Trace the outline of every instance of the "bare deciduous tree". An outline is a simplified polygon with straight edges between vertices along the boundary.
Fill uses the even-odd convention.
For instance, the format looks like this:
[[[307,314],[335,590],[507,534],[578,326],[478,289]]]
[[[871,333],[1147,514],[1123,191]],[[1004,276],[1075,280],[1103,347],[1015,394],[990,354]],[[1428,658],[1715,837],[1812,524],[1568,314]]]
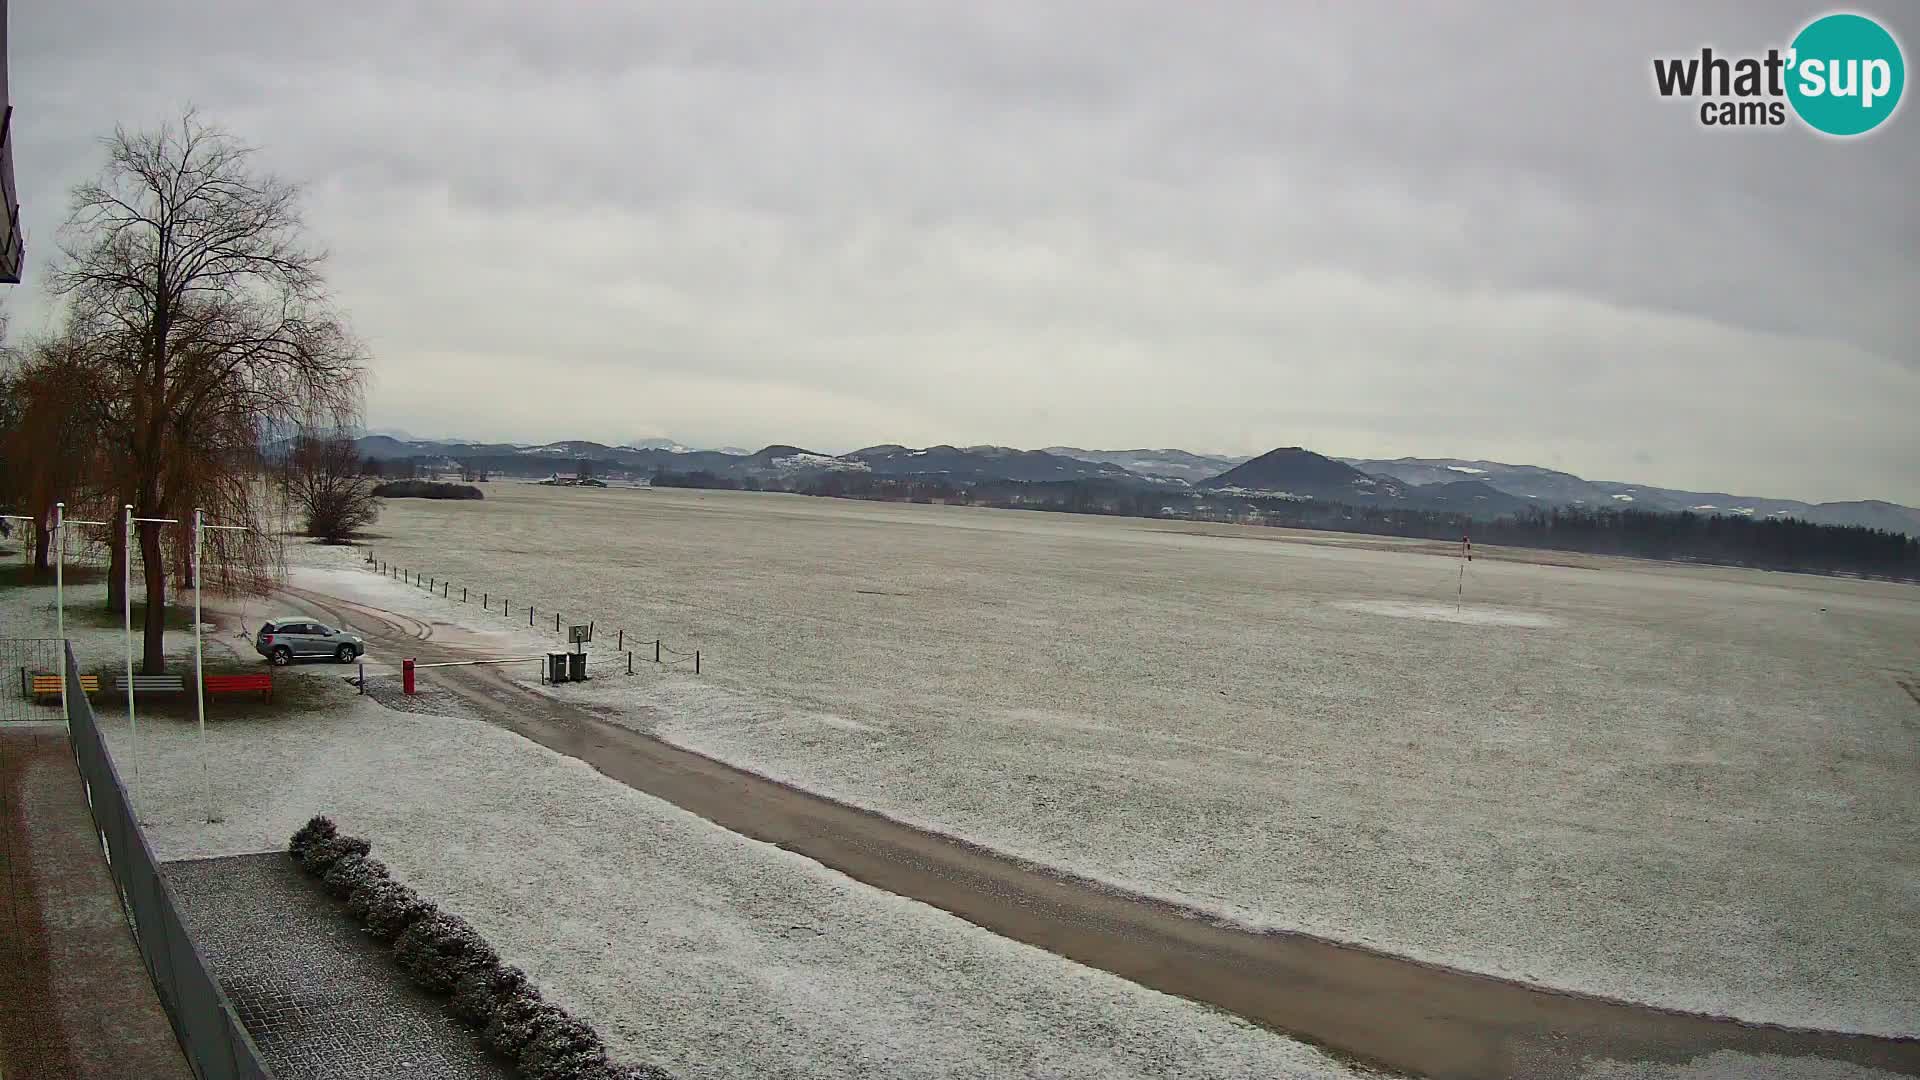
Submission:
[[[157,132],[116,131],[107,141],[108,163],[99,177],[76,187],[50,287],[68,300],[71,332],[95,363],[92,386],[114,495],[142,516],[188,519],[197,505],[227,524],[265,525],[259,490],[261,440],[271,427],[318,419],[327,427],[342,427],[357,414],[364,367],[358,347],[328,302],[321,272],[325,254],[307,244],[296,186],[253,168],[254,149],[190,112]],[[147,597],[143,670],[155,674],[164,668],[164,599],[169,580],[184,581],[185,544],[169,543],[160,526],[142,525],[138,533]],[[227,589],[259,588],[276,554],[255,532],[211,535],[205,559],[210,584]]]
[[[373,494],[375,479],[364,472],[352,441],[342,435],[316,435],[303,432],[295,439],[282,471],[284,489],[290,502],[304,516],[306,534],[331,542],[344,542],[377,519],[381,503]]]
[[[58,337],[35,343],[8,359],[0,391],[6,400],[4,424],[0,426],[0,461],[5,461],[6,501],[39,523],[51,522],[55,503],[66,502],[70,516],[97,509],[102,461],[89,398],[91,363],[79,346],[69,338]],[[30,531],[33,567],[42,575],[50,570],[50,534],[44,524]]]

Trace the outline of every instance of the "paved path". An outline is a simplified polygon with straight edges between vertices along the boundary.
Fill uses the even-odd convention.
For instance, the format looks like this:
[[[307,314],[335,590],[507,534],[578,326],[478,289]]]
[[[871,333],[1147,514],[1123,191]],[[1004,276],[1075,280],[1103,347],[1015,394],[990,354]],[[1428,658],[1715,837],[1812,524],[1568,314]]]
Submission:
[[[1680,1064],[1723,1050],[1804,1059],[1854,1063],[1920,1077],[1920,1042],[1758,1026],[1533,988],[1296,934],[1258,933],[1218,924],[1203,914],[1102,887],[795,789],[651,738],[505,677],[493,667],[435,669],[431,681],[465,702],[471,712],[738,833],[785,847],[868,884],[931,904],[985,928],[1162,991],[1209,1004],[1371,1066],[1433,1078],[1578,1077],[1590,1058]],[[474,650],[418,619],[301,589],[287,589],[289,601],[339,625],[350,625],[393,663],[408,655],[423,661],[471,658]]]
[[[8,1080],[191,1080],[191,1073],[157,997],[122,910],[86,804],[84,792],[63,727],[57,723],[0,723],[0,940],[0,1076]]]

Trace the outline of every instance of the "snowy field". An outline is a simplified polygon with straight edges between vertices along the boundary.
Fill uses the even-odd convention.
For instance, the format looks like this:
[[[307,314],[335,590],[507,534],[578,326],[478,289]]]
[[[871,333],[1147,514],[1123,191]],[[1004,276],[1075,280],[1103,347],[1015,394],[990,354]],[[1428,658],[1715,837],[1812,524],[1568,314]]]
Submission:
[[[1920,771],[1913,751],[1920,710],[1894,680],[1920,671],[1920,589],[1864,582],[1551,556],[1569,566],[1483,558],[1470,565],[1458,605],[1459,563],[1406,545],[1304,542],[1281,531],[714,492],[560,489],[492,483],[484,503],[390,500],[371,546],[382,558],[598,627],[703,650],[705,674],[606,679],[562,692],[599,700],[631,724],[735,764],[1039,862],[1192,905],[1253,926],[1287,928],[1525,981],[1750,1020],[1894,1034],[1920,1029]],[[395,604],[438,605],[442,618],[502,627],[507,620],[360,575]],[[353,570],[355,553],[308,548],[301,556]]]
[[[134,796],[150,838],[162,860],[277,850],[308,815],[326,810],[348,831],[367,836],[396,875],[475,924],[510,962],[523,966],[551,996],[594,1024],[613,1049],[630,1060],[655,1062],[684,1078],[1019,1077],[1356,1078],[1360,1075],[1306,1046],[1210,1010],[998,937],[927,906],[861,885],[798,855],[743,838],[485,722],[392,712],[354,694],[321,664],[282,677],[324,681],[325,711],[261,719],[221,718],[208,726],[210,780],[204,789],[191,724],[150,718],[142,721],[143,768]],[[99,721],[117,758],[130,747],[125,719],[107,712]],[[207,825],[208,788],[219,823]]]

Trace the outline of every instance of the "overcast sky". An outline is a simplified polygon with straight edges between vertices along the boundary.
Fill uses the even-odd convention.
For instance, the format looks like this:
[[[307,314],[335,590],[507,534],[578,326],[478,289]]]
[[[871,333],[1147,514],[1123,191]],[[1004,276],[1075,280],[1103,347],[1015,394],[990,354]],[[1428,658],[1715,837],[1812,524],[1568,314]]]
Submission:
[[[1826,140],[1798,127],[1715,131],[1652,91],[1653,56],[1782,46],[1821,6],[1767,3],[1509,6],[1236,2],[1100,3],[704,0],[628,4],[15,1],[11,6],[13,141],[30,256],[28,281],[3,298],[17,335],[47,328],[44,272],[72,183],[98,169],[112,125],[154,126],[190,102],[261,148],[268,166],[308,185],[310,227],[329,249],[335,294],[373,355],[368,424],[437,436],[620,441],[667,434],[698,445],[789,443],[839,450],[880,442],[1261,450],[1294,443],[1335,455],[1480,457],[1563,468],[1586,476],[1764,496],[1920,502],[1920,122],[1912,102],[1866,139]],[[1855,8],[1882,18],[1916,59],[1920,17],[1910,5]]]

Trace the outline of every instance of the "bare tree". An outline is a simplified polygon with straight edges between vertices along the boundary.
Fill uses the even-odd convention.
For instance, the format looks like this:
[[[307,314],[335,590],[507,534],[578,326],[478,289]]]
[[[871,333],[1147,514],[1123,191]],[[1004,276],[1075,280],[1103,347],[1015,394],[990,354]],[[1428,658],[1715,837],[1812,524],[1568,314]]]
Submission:
[[[71,514],[98,509],[102,461],[88,400],[91,364],[83,352],[70,338],[58,337],[32,344],[22,352],[8,357],[0,391],[6,400],[4,423],[0,425],[0,461],[5,461],[6,501],[40,523],[51,522],[55,503],[66,502]],[[44,525],[31,531],[33,567],[42,575],[50,571],[50,533]]]
[[[107,141],[108,163],[98,178],[75,187],[50,288],[68,300],[71,332],[94,361],[93,395],[115,498],[135,506],[137,516],[187,519],[198,505],[228,524],[253,524],[258,533],[213,533],[206,559],[210,583],[225,590],[262,588],[278,549],[265,543],[259,446],[269,427],[306,421],[337,429],[357,415],[364,368],[359,349],[328,301],[321,272],[325,253],[307,245],[296,186],[253,168],[254,149],[190,112],[155,133],[117,130]],[[138,533],[147,597],[143,670],[158,674],[164,667],[164,599],[169,581],[185,581],[185,545],[156,525],[142,525]]]
[[[284,489],[291,503],[304,516],[307,535],[331,542],[345,542],[358,530],[372,524],[378,518],[380,503],[373,493],[376,481],[365,473],[351,439],[337,434],[319,435],[303,432],[295,439],[282,471]]]

